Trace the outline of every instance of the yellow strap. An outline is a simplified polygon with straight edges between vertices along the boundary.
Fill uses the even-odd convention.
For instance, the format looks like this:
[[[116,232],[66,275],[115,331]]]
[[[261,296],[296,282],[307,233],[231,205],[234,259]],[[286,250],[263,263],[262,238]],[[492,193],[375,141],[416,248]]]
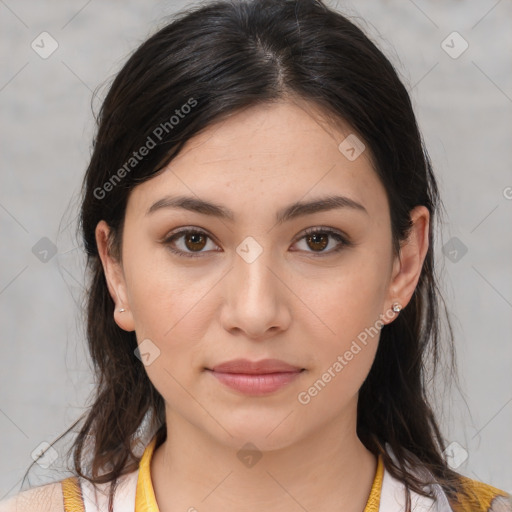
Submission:
[[[157,443],[157,436],[154,436],[153,438],[146,448],[139,463],[139,471],[137,483],[136,494],[135,512],[159,512],[150,475],[150,462]]]
[[[64,507],[64,512],[85,512],[85,508],[82,495],[81,490],[77,477],[70,477],[65,479],[61,481],[62,488]]]
[[[368,500],[364,510],[364,512],[379,512],[380,500],[384,471],[384,466],[382,456],[378,457],[377,469]]]
[[[156,445],[157,440],[156,435],[146,448],[140,462],[138,479],[137,484],[135,512],[159,512],[151,481],[150,472],[150,463],[152,455]],[[85,507],[81,490],[77,477],[70,477],[61,481],[64,505],[64,512],[85,512]]]

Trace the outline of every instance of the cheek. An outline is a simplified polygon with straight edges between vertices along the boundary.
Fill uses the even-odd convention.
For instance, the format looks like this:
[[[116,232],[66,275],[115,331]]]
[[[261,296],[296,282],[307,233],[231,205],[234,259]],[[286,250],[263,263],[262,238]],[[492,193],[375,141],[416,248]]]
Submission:
[[[322,327],[322,332],[312,333],[311,353],[313,357],[308,377],[297,398],[298,402],[309,412],[320,417],[330,417],[340,411],[355,399],[372,366],[378,346],[382,324],[380,320],[382,291],[371,274],[365,276],[340,278],[329,288],[321,301],[323,307],[318,315],[327,327]]]
[[[316,293],[309,293],[308,303],[313,304],[312,308],[324,325],[324,332],[337,348],[341,348],[365,329],[374,326],[383,311],[383,307],[387,292],[388,274],[387,270],[388,262],[382,254],[361,251],[352,255],[339,268],[332,272],[329,280],[325,280],[320,286],[316,287]]]
[[[171,273],[170,263],[159,265],[153,260],[132,268],[131,279],[127,282],[131,292],[130,305],[133,310],[136,334],[139,345],[147,339],[151,340],[150,348],[156,346],[158,355],[150,365],[146,365],[145,369],[151,382],[166,401],[181,405],[186,411],[186,405],[190,400],[190,396],[186,391],[199,371],[198,362],[204,360],[202,353],[204,349],[205,327],[211,323],[211,313],[207,308],[204,280],[191,279],[176,269]]]
[[[192,268],[181,268],[177,265],[172,265],[171,256],[164,248],[152,243],[139,244],[126,242],[126,253],[130,255],[125,264],[125,274],[131,309],[133,313],[137,333],[143,333],[147,336],[151,335],[162,342],[172,338],[174,334],[190,322],[190,318],[197,314],[201,309],[201,300],[204,295],[208,285],[205,281],[206,276],[201,275]]]
[[[322,395],[317,401],[317,407],[326,407],[333,400],[339,404],[356,395],[371,368],[377,349],[382,325],[381,318],[386,291],[388,261],[379,252],[361,252],[337,271],[335,277],[317,288],[317,293],[309,295],[309,300],[316,315],[321,321],[319,331],[310,335],[315,338],[311,344],[315,348],[309,384],[311,393],[304,389],[311,398]]]
[[[326,323],[329,327],[328,335],[320,338],[319,343],[314,344],[318,349],[314,366],[315,378],[324,375],[323,379],[329,383],[331,379],[344,388],[344,392],[356,392],[359,386],[364,380],[370,368],[378,346],[381,324],[379,320],[380,309],[378,308],[379,300],[374,297],[375,290],[369,289],[364,294],[360,288],[350,289],[353,293],[340,297],[338,302],[332,302],[329,310],[325,312]],[[335,373],[337,378],[332,378]]]
[[[163,278],[152,281],[148,279],[141,282],[134,295],[134,316],[135,328],[138,339],[149,338],[155,342],[171,364],[175,360],[187,361],[193,359],[195,348],[203,342],[207,326],[213,321],[213,308],[208,308],[208,300],[205,296],[205,285],[191,284],[185,287],[179,279]]]
[[[125,265],[125,274],[131,310],[134,318],[136,336],[139,344],[144,343],[158,355],[151,364],[145,367],[149,378],[163,396],[181,397],[183,390],[179,383],[186,387],[194,373],[200,371],[197,363],[206,360],[203,354],[205,331],[213,320],[214,309],[209,306],[207,291],[216,283],[213,277],[195,275],[191,269],[181,269],[171,265],[169,256],[159,249],[150,254],[134,246]],[[182,399],[187,400],[185,394]]]

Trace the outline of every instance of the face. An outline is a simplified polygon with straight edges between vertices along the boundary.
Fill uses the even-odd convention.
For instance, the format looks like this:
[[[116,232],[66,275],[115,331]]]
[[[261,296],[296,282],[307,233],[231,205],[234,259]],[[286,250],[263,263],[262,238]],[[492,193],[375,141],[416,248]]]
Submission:
[[[96,235],[111,294],[116,304],[115,322],[126,331],[135,331],[149,378],[166,402],[167,420],[193,426],[221,443],[238,447],[249,440],[262,449],[285,447],[333,423],[355,429],[357,394],[372,365],[378,344],[379,328],[397,318],[390,308],[395,301],[405,307],[415,288],[427,247],[428,211],[422,206],[415,211],[412,241],[403,250],[402,263],[393,255],[389,209],[385,190],[372,167],[368,147],[356,159],[349,146],[339,145],[352,131],[349,126],[333,128],[310,106],[284,102],[276,104],[252,107],[208,128],[192,140],[161,174],[135,187],[129,196],[123,233],[122,262],[114,261],[105,250],[106,223],[98,223]],[[302,371],[275,377],[226,378],[242,387],[232,388],[213,367],[239,358],[254,361],[276,358]],[[298,207],[296,203],[315,203],[329,197],[346,198],[316,207]],[[171,206],[168,198],[189,197],[189,203]],[[193,201],[204,201],[217,206],[196,208]],[[255,392],[256,381],[264,384]]]

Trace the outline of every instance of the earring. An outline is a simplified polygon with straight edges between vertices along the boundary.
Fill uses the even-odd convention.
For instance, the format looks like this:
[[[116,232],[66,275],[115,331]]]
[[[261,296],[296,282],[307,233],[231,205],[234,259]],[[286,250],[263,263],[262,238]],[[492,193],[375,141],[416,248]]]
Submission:
[[[118,310],[120,313],[127,311],[124,309],[126,308],[122,308]]]
[[[392,306],[393,311],[397,313],[399,313],[401,311],[402,307],[399,303],[394,303]]]

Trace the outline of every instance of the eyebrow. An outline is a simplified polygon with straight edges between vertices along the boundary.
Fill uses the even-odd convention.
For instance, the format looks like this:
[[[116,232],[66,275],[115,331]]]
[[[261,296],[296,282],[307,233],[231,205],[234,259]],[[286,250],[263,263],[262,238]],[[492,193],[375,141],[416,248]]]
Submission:
[[[276,222],[280,224],[305,215],[342,208],[349,208],[353,210],[362,212],[368,215],[366,208],[361,204],[349,197],[336,195],[337,196],[326,196],[307,202],[295,202],[280,210],[276,214]],[[183,209],[201,214],[207,215],[230,221],[234,221],[235,216],[233,211],[221,205],[191,196],[166,196],[153,204],[146,212],[146,216],[164,208],[179,209]]]

